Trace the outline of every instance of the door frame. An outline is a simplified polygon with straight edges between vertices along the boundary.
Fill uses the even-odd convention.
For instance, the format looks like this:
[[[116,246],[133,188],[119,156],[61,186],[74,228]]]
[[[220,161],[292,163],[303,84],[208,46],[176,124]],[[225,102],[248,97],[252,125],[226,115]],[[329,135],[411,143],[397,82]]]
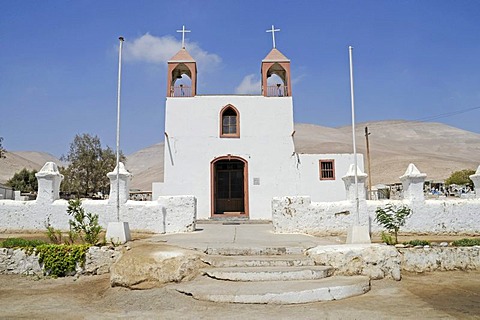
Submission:
[[[244,159],[237,156],[227,155],[223,156],[217,157],[211,161],[210,166],[211,179],[210,184],[211,195],[210,197],[211,201],[210,210],[210,216],[218,218],[219,217],[249,217],[249,196],[248,181],[249,183],[248,174],[248,162]],[[224,160],[235,160],[243,162],[244,166],[243,170],[244,194],[244,213],[231,213],[215,214],[215,166],[217,162]]]

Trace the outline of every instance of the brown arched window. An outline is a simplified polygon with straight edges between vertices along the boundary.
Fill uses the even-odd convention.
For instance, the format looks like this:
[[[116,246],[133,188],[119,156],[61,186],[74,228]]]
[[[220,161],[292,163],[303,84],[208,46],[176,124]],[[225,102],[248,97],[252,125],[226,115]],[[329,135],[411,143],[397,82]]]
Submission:
[[[240,127],[239,114],[235,107],[231,105],[226,105],[222,110],[220,114],[220,137],[225,138],[240,138]]]

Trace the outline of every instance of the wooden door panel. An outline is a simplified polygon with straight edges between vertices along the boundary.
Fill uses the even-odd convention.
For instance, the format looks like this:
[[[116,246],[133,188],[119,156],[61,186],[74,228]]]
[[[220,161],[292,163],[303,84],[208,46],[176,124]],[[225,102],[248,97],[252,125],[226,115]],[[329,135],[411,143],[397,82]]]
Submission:
[[[215,167],[215,214],[221,214],[230,212],[235,213],[245,213],[244,184],[244,164],[239,161],[220,161]]]

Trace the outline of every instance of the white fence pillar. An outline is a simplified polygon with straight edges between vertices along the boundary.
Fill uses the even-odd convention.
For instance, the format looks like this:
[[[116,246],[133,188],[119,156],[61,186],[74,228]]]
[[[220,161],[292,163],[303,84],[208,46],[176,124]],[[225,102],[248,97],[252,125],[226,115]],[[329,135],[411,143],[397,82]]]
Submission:
[[[421,173],[413,163],[410,163],[404,175],[400,177],[403,187],[403,199],[411,201],[425,201],[424,190],[424,183],[427,175],[425,173]]]
[[[59,171],[57,165],[53,162],[47,162],[38,173],[35,174],[38,182],[37,203],[51,203],[59,199],[59,193],[60,185],[64,177]]]
[[[129,189],[130,181],[132,177],[132,174],[128,172],[125,168],[123,163],[119,161],[119,181],[120,179],[119,188],[119,200],[121,204],[126,203],[129,199]],[[110,184],[109,203],[111,204],[115,204],[117,200],[117,167],[113,171],[108,173],[107,175],[110,180]]]
[[[356,200],[355,181],[355,165],[351,164],[348,171],[345,176],[341,177],[345,184],[346,194],[347,200],[352,200],[352,201]],[[362,172],[360,168],[359,169],[357,165],[357,172],[358,194],[358,200],[366,200],[366,189],[365,182],[368,175]]]
[[[469,176],[471,180],[472,180],[474,184],[475,194],[477,199],[480,199],[480,165],[479,165],[475,173],[475,174]]]

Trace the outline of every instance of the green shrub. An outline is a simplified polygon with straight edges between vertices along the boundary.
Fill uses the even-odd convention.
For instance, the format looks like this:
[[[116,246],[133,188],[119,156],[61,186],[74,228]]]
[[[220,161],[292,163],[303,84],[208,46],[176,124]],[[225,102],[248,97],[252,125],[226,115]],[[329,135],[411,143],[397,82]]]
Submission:
[[[61,244],[62,242],[62,231],[58,229],[56,229],[50,224],[49,219],[48,217],[47,220],[45,224],[46,232],[46,234],[49,239],[51,243],[56,244]]]
[[[74,272],[78,262],[82,266],[84,265],[86,253],[90,245],[72,245],[44,244],[36,247],[36,253],[39,257],[39,262],[42,263],[46,274],[55,277],[59,277],[64,276],[71,272]]]
[[[388,245],[394,245],[395,243],[395,241],[390,234],[388,234],[382,231],[381,236],[382,242],[386,243]]]
[[[71,200],[68,203],[67,213],[74,218],[69,220],[70,230],[69,234],[72,242],[77,234],[83,242],[84,241],[89,244],[94,245],[99,241],[99,235],[102,229],[98,222],[98,214],[94,214],[86,211],[84,209],[81,205],[81,201],[77,199]]]
[[[5,240],[0,242],[0,247],[7,248],[21,248],[38,247],[36,246],[47,244],[43,241],[39,240],[30,240],[18,238],[9,238]]]
[[[394,244],[398,243],[398,232],[401,226],[405,224],[406,219],[411,213],[411,209],[407,206],[403,205],[398,207],[392,204],[388,204],[383,208],[378,207],[375,212],[376,212],[376,216],[375,221],[386,229],[394,234]]]
[[[455,246],[474,246],[479,245],[480,247],[480,238],[466,238],[462,239],[453,241],[452,245]]]
[[[423,240],[415,239],[407,242],[404,242],[405,245],[419,246],[423,246],[430,245],[430,242],[426,240]]]

